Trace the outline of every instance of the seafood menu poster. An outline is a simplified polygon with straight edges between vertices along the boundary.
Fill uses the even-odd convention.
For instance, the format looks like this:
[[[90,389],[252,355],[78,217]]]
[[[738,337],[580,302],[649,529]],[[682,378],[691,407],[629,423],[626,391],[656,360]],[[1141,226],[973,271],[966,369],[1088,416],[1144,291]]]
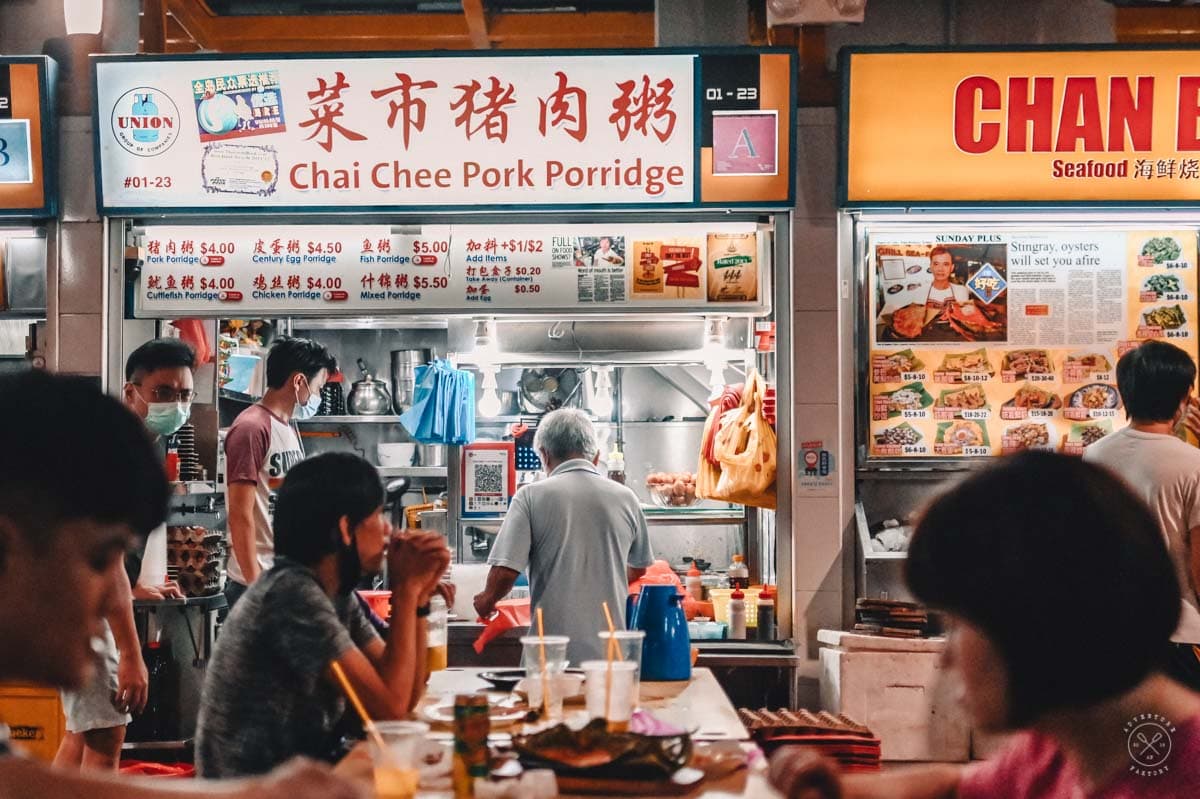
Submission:
[[[1130,231],[1098,230],[1028,232],[957,230],[928,234],[873,234],[867,264],[870,297],[869,428],[868,454],[873,458],[941,458],[986,457],[1031,448],[1075,454],[1126,423],[1114,376],[1118,357],[1147,340],[1164,339],[1197,357],[1197,233],[1193,230],[1146,230]]]
[[[766,307],[763,275],[771,240],[753,222],[712,223],[525,226],[437,225],[393,227],[381,225],[237,226],[150,225],[140,238],[140,274],[134,285],[136,316],[155,318],[252,316],[256,314],[316,315],[402,313],[492,313],[507,310],[561,310],[605,313],[619,307],[641,310],[717,309],[725,313],[763,314]]]

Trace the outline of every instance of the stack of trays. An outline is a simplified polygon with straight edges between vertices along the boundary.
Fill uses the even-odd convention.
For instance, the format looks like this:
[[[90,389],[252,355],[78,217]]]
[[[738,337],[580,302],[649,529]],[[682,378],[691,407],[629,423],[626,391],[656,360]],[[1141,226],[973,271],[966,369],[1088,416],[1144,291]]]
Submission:
[[[858,599],[856,606],[856,623],[853,629],[857,632],[900,638],[920,638],[928,635],[929,620],[927,612],[923,607],[915,603],[878,599]]]
[[[784,709],[773,711],[762,709],[757,711],[743,708],[738,710],[739,717],[755,741],[768,754],[783,746],[803,746],[812,748],[838,763],[844,772],[879,771],[881,758],[881,742],[869,728],[844,715],[835,716],[826,712],[813,713],[806,710],[792,711]]]
[[[222,534],[197,526],[183,527],[168,527],[167,538],[167,565],[168,577],[177,581],[184,594],[189,597],[211,596],[221,591],[220,582],[225,556]]]
[[[202,472],[199,455],[196,449],[195,427],[190,423],[185,423],[177,432],[174,437],[179,459],[179,479],[184,482],[199,481],[202,477]]]

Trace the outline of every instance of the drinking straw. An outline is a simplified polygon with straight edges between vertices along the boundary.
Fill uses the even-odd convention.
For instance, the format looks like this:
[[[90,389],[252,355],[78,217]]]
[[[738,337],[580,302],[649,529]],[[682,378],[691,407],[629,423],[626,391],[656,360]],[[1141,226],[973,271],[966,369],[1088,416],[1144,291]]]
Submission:
[[[618,659],[623,661],[623,654],[617,645],[615,637],[615,627],[614,622],[606,601],[602,601],[602,606],[607,622],[610,634],[608,649],[615,649]]]
[[[614,658],[614,651],[616,647],[615,628],[606,601],[602,601],[602,605],[609,627],[610,635],[606,652],[605,702],[604,707],[606,723],[611,716],[612,665]]]
[[[354,707],[364,725],[365,729],[385,756],[390,756],[390,751],[372,719],[367,712],[358,695],[351,685],[340,664],[334,661],[331,666],[333,673],[338,680],[344,692]]]
[[[542,686],[543,711],[548,719],[549,713],[549,694],[548,672],[545,648],[545,639],[543,615],[542,607],[537,607],[537,619],[539,640],[540,660],[540,674]]]

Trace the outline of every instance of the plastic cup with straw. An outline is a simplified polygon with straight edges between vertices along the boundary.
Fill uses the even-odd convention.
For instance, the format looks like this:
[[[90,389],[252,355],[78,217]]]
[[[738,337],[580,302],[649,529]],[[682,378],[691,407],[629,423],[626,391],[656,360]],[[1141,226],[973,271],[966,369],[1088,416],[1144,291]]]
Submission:
[[[382,799],[409,799],[415,795],[419,786],[419,771],[413,762],[404,762],[387,742],[379,727],[370,716],[357,693],[352,686],[340,664],[333,662],[332,670],[342,689],[359,716],[378,753],[374,770],[376,795]],[[388,727],[402,727],[402,730],[388,730],[389,734],[404,736],[420,735],[428,731],[428,725],[402,722],[384,724]]]

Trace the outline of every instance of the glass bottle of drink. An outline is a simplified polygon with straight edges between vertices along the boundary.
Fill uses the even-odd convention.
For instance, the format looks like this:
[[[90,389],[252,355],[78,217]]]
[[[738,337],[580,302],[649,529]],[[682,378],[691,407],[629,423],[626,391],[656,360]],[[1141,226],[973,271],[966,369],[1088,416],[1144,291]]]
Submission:
[[[735,554],[732,559],[733,561],[728,570],[730,588],[736,588],[744,590],[748,588],[750,584],[749,571],[745,561],[744,555],[739,554]]]

